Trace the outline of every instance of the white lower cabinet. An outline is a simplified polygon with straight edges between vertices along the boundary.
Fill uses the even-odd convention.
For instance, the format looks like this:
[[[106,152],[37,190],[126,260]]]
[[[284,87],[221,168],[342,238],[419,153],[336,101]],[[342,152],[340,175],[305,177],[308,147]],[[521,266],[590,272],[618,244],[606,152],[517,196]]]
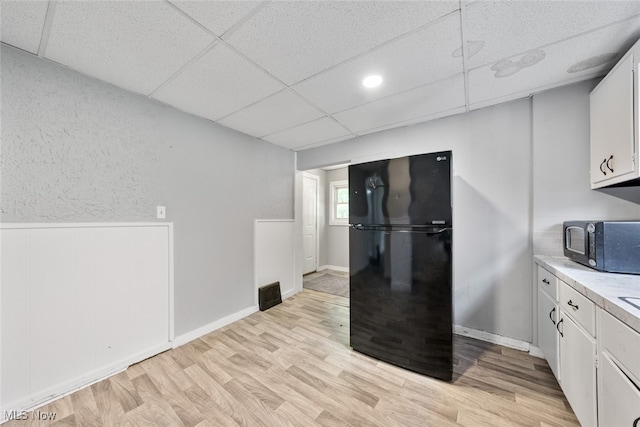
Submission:
[[[562,310],[558,328],[560,332],[560,367],[562,375],[560,385],[576,416],[583,427],[596,426],[597,422],[596,377],[596,368],[595,364],[597,349],[595,339],[585,331]]]
[[[565,283],[559,280],[559,287],[558,291],[560,312],[557,328],[560,334],[560,342],[559,346],[561,378],[559,382],[576,416],[583,427],[597,426],[596,371],[596,363],[597,347],[595,337],[595,304]]]
[[[545,357],[554,375],[559,379],[559,352],[558,354],[559,335],[556,326],[559,315],[557,302],[539,287],[538,292],[538,345]]]
[[[640,335],[604,311],[599,309],[598,316],[599,334],[602,338],[599,343],[598,396],[598,411],[600,427],[611,427],[640,427]]]
[[[601,426],[617,426],[640,427],[640,391],[620,369],[606,353],[601,356],[599,368],[600,372],[599,391],[599,421]]]
[[[537,270],[538,304],[538,345],[547,360],[582,427],[640,427],[640,334],[607,312],[581,293],[539,265]]]

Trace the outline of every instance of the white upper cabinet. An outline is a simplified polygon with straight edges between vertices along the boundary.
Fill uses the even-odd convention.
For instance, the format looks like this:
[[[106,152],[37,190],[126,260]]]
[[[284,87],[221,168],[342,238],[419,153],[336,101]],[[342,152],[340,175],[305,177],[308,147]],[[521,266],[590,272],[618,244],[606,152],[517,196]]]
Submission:
[[[638,166],[638,87],[636,70],[640,54],[640,41],[626,54],[590,94],[591,166],[591,185],[592,189],[618,184],[627,183],[640,177]]]

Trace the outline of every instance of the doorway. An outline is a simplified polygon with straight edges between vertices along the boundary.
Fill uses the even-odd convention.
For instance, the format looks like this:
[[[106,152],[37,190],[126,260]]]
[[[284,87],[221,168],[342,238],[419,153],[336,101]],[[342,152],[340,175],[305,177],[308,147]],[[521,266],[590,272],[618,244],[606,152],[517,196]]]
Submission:
[[[303,173],[303,210],[302,215],[303,237],[303,252],[304,256],[303,267],[303,274],[308,274],[317,271],[318,267],[318,201],[319,177],[311,174]]]
[[[349,297],[349,238],[348,215],[348,169],[346,164],[310,170],[303,173],[301,185],[302,194],[301,215],[301,222],[303,242],[303,288],[344,297]],[[315,253],[315,263],[311,260]]]

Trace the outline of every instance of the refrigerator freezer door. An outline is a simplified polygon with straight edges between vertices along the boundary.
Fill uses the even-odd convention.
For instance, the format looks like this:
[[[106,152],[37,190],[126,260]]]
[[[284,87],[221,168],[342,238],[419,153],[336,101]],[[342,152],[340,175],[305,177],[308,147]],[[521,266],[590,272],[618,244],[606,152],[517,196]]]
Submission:
[[[350,224],[383,225],[433,225],[452,226],[451,189],[451,164],[452,154],[447,151],[353,165],[349,167],[350,209]]]
[[[452,276],[451,251],[452,229],[406,231],[395,231],[381,228],[360,230],[351,228],[350,233],[350,336],[353,349],[381,360],[436,378],[451,381],[453,360],[452,333]]]

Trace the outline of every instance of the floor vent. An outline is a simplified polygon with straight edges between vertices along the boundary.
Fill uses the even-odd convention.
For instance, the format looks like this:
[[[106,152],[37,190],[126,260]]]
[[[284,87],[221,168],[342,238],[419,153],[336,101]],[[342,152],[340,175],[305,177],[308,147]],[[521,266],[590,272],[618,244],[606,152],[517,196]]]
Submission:
[[[258,289],[259,293],[259,307],[260,311],[264,311],[282,302],[281,296],[280,285],[279,281],[268,285],[263,286]]]

